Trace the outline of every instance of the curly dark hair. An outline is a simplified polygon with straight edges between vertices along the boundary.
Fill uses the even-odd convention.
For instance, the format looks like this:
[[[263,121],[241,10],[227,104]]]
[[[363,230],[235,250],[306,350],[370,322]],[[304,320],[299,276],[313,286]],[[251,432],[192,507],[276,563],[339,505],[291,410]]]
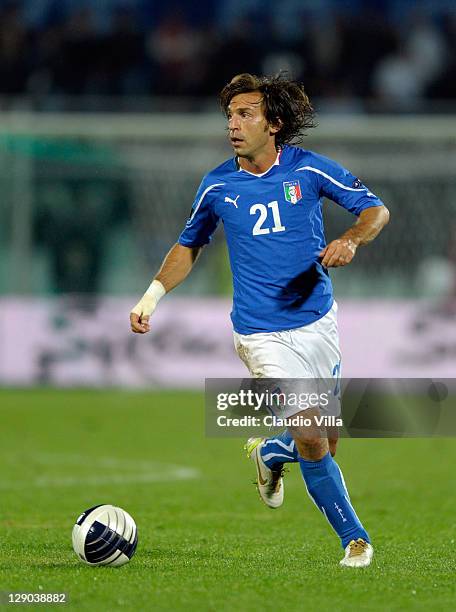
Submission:
[[[289,78],[283,72],[276,76],[258,76],[247,73],[243,73],[235,76],[222,90],[220,94],[220,104],[224,115],[228,116],[228,107],[233,97],[242,93],[261,92],[265,118],[269,124],[280,128],[276,135],[276,144],[280,146],[292,142],[301,142],[305,131],[316,126],[315,112],[306,93],[302,84]]]

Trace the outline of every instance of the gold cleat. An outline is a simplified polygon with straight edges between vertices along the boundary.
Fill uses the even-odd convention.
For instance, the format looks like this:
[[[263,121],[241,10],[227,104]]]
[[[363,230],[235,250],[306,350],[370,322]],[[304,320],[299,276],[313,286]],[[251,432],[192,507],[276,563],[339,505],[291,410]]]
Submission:
[[[284,492],[283,481],[283,469],[279,470],[272,470],[265,465],[261,456],[260,450],[264,442],[264,438],[250,438],[244,447],[247,452],[247,456],[252,459],[255,465],[257,473],[257,479],[256,484],[261,500],[269,507],[274,509],[280,507],[283,503]]]
[[[359,537],[357,540],[351,540],[345,549],[345,557],[340,561],[340,565],[348,567],[367,567],[371,562],[373,555],[373,548],[370,543]]]

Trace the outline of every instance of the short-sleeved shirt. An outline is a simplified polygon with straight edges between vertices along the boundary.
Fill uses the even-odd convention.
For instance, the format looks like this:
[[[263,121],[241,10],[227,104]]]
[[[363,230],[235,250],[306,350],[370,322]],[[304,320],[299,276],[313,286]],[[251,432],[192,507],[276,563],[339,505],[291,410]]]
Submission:
[[[322,214],[322,198],[327,197],[357,216],[366,208],[383,205],[382,201],[347,170],[337,163],[316,153],[293,146],[286,146],[280,150],[275,164],[263,175],[256,175],[240,168],[236,158],[228,160],[207,174],[200,185],[186,226],[179,238],[179,244],[190,247],[207,245],[220,220],[224,226],[233,278],[233,307],[231,315],[234,330],[242,334],[287,330],[303,326],[322,318],[330,309],[333,302],[333,291],[328,272],[321,264],[320,252],[326,245]]]

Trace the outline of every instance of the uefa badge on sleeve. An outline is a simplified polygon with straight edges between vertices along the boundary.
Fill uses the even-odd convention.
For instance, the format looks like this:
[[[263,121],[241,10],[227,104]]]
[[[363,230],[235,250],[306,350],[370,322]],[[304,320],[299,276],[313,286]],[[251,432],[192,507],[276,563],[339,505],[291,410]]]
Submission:
[[[300,185],[299,180],[291,181],[283,183],[285,199],[293,205],[300,201],[302,197]]]

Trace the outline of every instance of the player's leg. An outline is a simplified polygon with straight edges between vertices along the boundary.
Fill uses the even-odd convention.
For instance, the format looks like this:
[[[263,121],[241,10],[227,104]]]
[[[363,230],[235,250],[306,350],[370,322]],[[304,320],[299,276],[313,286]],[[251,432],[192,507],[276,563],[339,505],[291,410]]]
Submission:
[[[255,440],[261,445],[260,450],[261,457],[265,465],[272,470],[279,469],[286,463],[297,463],[299,459],[299,455],[296,444],[290,432],[287,428],[280,434],[273,437],[265,438],[251,438],[249,442]],[[337,445],[339,438],[339,431],[337,426],[327,428],[327,436],[330,454],[334,457],[337,450]]]
[[[272,438],[250,438],[247,442],[245,446],[249,458],[253,459],[257,472],[257,487],[261,498],[270,508],[276,508],[282,505],[284,493],[283,478],[284,468],[283,470],[284,463],[295,463],[299,460],[295,442],[289,432],[286,430],[281,434]]]
[[[317,379],[337,385],[341,375],[341,359],[337,323],[337,305],[335,301],[330,311],[321,319],[310,325],[286,332],[279,332],[271,334],[255,334],[247,338],[247,342],[242,342],[242,337],[238,336],[238,340],[247,349],[239,353],[254,377],[263,377],[283,379],[300,379],[304,378]],[[290,432],[285,430],[281,435],[265,439],[261,448],[261,457],[269,469],[280,469],[282,463],[294,463],[298,461],[299,455]],[[330,454],[335,457],[339,435],[336,426],[328,428],[327,432]],[[333,406],[331,414],[340,415],[340,403],[338,399]]]
[[[358,517],[351,503],[349,495],[341,470],[331,455],[327,438],[322,436],[319,428],[315,425],[310,427],[290,426],[289,430],[295,441],[300,458],[299,462],[303,478],[309,495],[334,529],[339,537],[346,554],[341,564],[354,567],[361,567],[369,565],[373,554],[369,536]],[[319,410],[309,409],[296,415],[309,419],[319,415]]]
[[[262,333],[245,336],[235,333],[235,344],[236,350],[253,378],[285,379],[292,378],[300,378],[304,375],[302,358],[299,354],[291,350],[288,337],[291,332],[275,332],[271,333]],[[261,445],[260,456],[269,469],[281,469],[284,463],[298,463],[298,454],[293,438],[288,431],[284,430],[281,434],[266,438],[255,438]],[[311,377],[310,369],[306,375]]]
[[[294,333],[294,341],[300,348],[303,358],[311,363],[315,378],[334,385],[334,389],[339,387],[341,374],[341,357],[337,321],[337,313],[338,307],[335,301],[330,311],[313,325],[298,329]],[[330,454],[334,457],[336,453],[339,436],[338,426],[327,427],[327,436]],[[336,400],[330,409],[329,414],[336,416],[340,416],[340,389],[338,389]]]
[[[252,377],[258,379],[269,378],[279,379],[293,376],[295,372],[302,372],[302,362],[299,355],[290,351],[289,346],[286,340],[288,333],[273,332],[253,334],[246,336],[235,333],[234,340],[237,353],[249,370]],[[286,430],[279,435],[268,438],[250,438],[245,446],[249,458],[253,460],[257,473],[257,486],[260,497],[268,507],[276,508],[282,505],[284,493],[283,478],[283,463],[297,463],[298,455],[293,436]]]
[[[261,458],[266,466],[272,470],[277,470],[282,468],[284,463],[298,463],[299,459],[299,455],[296,444],[288,429],[286,429],[280,434],[273,437],[265,438],[250,438],[247,443],[246,448],[254,442],[259,446],[259,451]],[[327,435],[329,450],[333,458],[336,454],[339,437],[338,427],[327,427]]]
[[[300,459],[300,466],[304,481],[310,495],[319,509],[324,514],[339,536],[346,553],[341,563],[348,566],[359,567],[369,565],[373,552],[368,535],[352,506],[341,470],[333,458],[335,454],[338,440],[338,427],[331,427],[326,430],[325,437],[321,437],[320,432],[306,430],[297,431],[289,429],[295,440]],[[313,325],[298,329],[294,334],[295,345],[301,346],[302,357],[311,363],[317,380],[332,378],[337,390],[341,372],[341,360],[337,324],[337,306],[335,302],[329,313]],[[330,414],[339,415],[340,406],[337,400],[330,409]],[[308,417],[311,413],[306,410],[303,414]]]
[[[298,451],[294,440],[289,431],[286,429],[280,434],[273,437],[263,439],[261,447],[261,457],[266,466],[272,469],[276,469],[285,463],[294,463],[298,462]]]
[[[262,441],[261,450],[261,456],[265,465],[271,469],[276,469],[285,463],[297,463],[299,459],[299,455],[296,444],[288,429],[286,429],[280,434],[270,438],[258,439]],[[327,428],[327,436],[329,451],[332,457],[336,455],[338,440],[339,442],[339,430],[337,426]]]

